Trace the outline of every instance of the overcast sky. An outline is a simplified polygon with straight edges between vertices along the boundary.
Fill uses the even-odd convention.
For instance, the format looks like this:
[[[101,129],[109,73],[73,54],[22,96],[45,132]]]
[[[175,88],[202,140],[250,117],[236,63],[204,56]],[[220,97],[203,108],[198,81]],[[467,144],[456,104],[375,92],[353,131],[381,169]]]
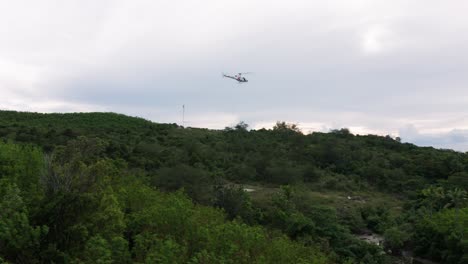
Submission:
[[[468,151],[468,0],[346,0],[308,1],[240,0],[235,1],[213,0],[90,1],[78,0],[36,1],[0,0],[0,109],[43,112],[112,111],[146,118],[156,122],[182,123],[182,104],[186,105],[186,126],[221,128],[245,121],[253,128],[270,127],[278,120],[296,123],[305,131],[327,131],[333,128],[347,127],[354,133],[400,136],[402,140],[420,145]],[[221,72],[232,73],[255,72],[247,77],[250,83],[238,85],[234,80],[221,78]]]

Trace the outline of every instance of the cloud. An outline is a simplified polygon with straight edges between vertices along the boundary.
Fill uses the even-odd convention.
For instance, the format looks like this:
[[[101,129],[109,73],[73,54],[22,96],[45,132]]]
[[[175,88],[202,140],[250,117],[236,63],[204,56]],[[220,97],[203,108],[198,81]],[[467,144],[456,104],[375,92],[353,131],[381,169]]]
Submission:
[[[382,25],[374,25],[369,27],[363,35],[362,46],[364,52],[369,54],[380,53],[390,49],[393,41],[392,38],[392,33],[387,28]]]
[[[422,146],[432,146],[437,148],[441,148],[452,149],[460,151],[466,151],[468,148],[468,129],[452,129],[448,132],[430,133],[423,133],[418,130],[414,125],[409,125],[399,130],[399,134],[405,142],[410,142]]]

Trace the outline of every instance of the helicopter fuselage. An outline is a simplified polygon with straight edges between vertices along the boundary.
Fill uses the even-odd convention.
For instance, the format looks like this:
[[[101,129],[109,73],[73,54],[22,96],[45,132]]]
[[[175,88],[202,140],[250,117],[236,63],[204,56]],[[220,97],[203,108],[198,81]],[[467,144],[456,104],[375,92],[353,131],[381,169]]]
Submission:
[[[244,77],[243,77],[240,75],[231,76],[223,74],[224,77],[230,78],[235,80],[239,82],[240,83],[244,82],[248,82],[248,80]]]

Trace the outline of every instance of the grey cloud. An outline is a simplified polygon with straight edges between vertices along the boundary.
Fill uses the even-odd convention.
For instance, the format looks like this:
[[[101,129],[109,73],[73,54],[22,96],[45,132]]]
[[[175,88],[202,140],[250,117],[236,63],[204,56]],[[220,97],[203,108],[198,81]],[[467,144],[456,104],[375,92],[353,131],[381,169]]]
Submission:
[[[468,148],[468,129],[453,129],[447,132],[435,134],[425,133],[425,134],[420,132],[412,125],[408,125],[408,126],[400,130],[400,135],[403,141],[413,143],[417,145],[424,146],[432,146],[437,148],[441,148],[452,149],[460,151],[466,151]]]

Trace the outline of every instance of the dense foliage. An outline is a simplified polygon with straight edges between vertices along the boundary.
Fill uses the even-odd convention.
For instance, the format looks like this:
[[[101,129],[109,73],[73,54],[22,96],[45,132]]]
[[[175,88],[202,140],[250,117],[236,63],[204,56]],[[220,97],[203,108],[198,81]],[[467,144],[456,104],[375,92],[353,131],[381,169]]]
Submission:
[[[174,124],[157,124],[143,119],[110,113],[43,114],[0,111],[0,261],[15,263],[335,263],[390,263],[403,251],[414,251],[414,255],[447,263],[468,263],[468,213],[466,203],[468,183],[468,155],[460,152],[417,147],[389,137],[370,136],[354,136],[346,129],[303,135],[295,125],[279,122],[273,129],[249,130],[245,123],[221,130],[183,128]],[[385,242],[379,246],[359,240],[358,235],[370,232],[384,236]]]

